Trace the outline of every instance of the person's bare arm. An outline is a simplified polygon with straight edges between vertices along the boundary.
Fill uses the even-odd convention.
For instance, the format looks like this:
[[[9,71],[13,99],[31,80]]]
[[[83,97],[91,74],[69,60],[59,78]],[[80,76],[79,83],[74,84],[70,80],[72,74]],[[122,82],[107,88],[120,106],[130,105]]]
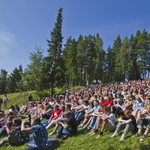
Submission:
[[[21,131],[27,132],[31,132],[31,129],[29,128],[25,128],[25,121],[23,121],[21,125]]]

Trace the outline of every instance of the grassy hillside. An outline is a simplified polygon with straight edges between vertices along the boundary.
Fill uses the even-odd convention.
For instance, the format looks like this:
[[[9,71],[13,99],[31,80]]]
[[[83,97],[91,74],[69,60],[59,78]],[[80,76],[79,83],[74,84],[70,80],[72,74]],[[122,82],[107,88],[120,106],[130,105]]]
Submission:
[[[150,137],[147,137],[145,141],[144,142],[140,142],[140,137],[135,137],[133,138],[131,133],[130,132],[126,139],[126,140],[122,142],[119,141],[121,137],[121,133],[124,131],[121,132],[119,137],[114,138],[110,138],[110,136],[113,134],[107,131],[103,133],[105,134],[97,140],[96,137],[98,135],[91,136],[89,133],[91,132],[84,133],[86,132],[81,131],[81,127],[80,129],[79,127],[77,136],[69,137],[67,140],[63,141],[60,139],[57,143],[53,145],[50,149],[67,150],[73,149],[76,150],[99,150],[99,149],[102,150],[146,150],[150,149]],[[9,94],[7,95],[9,100],[8,102],[8,106],[13,105],[17,103],[20,107],[22,103],[22,102],[26,102],[28,98],[29,94],[32,94],[34,100],[37,100],[35,99],[39,98],[35,91],[29,91],[31,92],[23,93],[17,93]],[[22,146],[14,147],[11,146],[7,149],[12,150],[21,150],[28,147],[25,145]],[[10,144],[5,144],[4,146],[0,148],[1,150],[5,150],[8,146]],[[55,90],[58,94],[60,91],[60,89],[55,89]],[[54,129],[52,129],[47,132],[49,133]],[[80,87],[74,87],[74,89],[78,88],[82,88]],[[3,98],[3,95],[0,95],[0,98]],[[53,137],[57,136],[55,135],[51,136]],[[2,138],[1,136],[0,141]]]
[[[50,92],[45,90],[40,93],[40,94],[35,91],[31,91],[18,93],[7,94],[8,100],[7,104],[7,108],[9,108],[10,105],[19,104],[17,105],[22,106],[22,103],[27,101],[30,94],[32,94],[33,100],[39,99],[40,97],[41,95],[41,97],[45,96],[46,97],[50,95]],[[62,92],[62,89],[55,88],[55,90],[54,88],[55,94],[60,94],[58,93]],[[79,88],[83,88],[83,86],[77,86],[73,87],[70,89],[69,90],[77,89]],[[3,98],[4,96],[5,95],[0,95],[0,98]],[[2,103],[2,111],[4,107],[4,106]]]
[[[77,136],[69,137],[67,140],[63,141],[60,139],[56,144],[52,145],[49,149],[68,150],[72,150],[70,149],[77,150],[149,150],[150,148],[150,137],[147,137],[145,141],[144,142],[140,142],[140,137],[135,137],[133,138],[131,133],[130,132],[126,139],[126,140],[122,142],[119,141],[121,137],[121,133],[120,136],[115,138],[111,138],[109,137],[113,134],[107,131],[103,133],[105,134],[101,137],[97,139],[96,138],[97,135],[93,135],[92,137],[89,133],[91,132],[85,133],[79,129],[78,128],[78,132]],[[27,147],[28,146],[24,145],[23,146],[13,147],[11,146],[10,145],[9,150],[19,150],[23,149]],[[2,148],[1,146],[1,150],[5,150],[8,146],[10,144],[5,144]],[[52,129],[48,131],[48,132],[52,131]],[[55,135],[51,136],[53,137],[57,136]]]

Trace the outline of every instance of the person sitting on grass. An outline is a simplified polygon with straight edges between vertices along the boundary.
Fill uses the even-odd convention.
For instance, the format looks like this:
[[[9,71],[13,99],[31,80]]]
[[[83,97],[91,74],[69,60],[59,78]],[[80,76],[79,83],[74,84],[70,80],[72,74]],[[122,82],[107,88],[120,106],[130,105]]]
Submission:
[[[44,111],[42,113],[42,120],[44,118],[49,119],[51,117],[53,110],[49,105],[47,105],[44,107]]]
[[[8,136],[8,137],[3,138],[0,142],[0,147],[4,145],[5,143],[9,143],[10,145],[17,146],[23,144],[28,141],[29,138],[29,134],[21,131],[21,120],[20,118],[17,118],[13,119],[13,126],[11,128],[11,132],[10,129],[9,124],[6,125],[6,129]]]
[[[3,136],[7,135],[7,130],[6,129],[8,125],[9,129],[10,130],[11,130],[12,122],[13,118],[14,119],[11,115],[9,118],[8,116],[7,123],[5,124],[6,125],[1,128],[0,129],[0,137]]]
[[[50,125],[50,123],[52,120],[56,120],[59,116],[61,112],[60,108],[59,110],[59,105],[56,104],[54,107],[54,110],[50,118],[47,120],[41,123],[46,127],[49,123]]]
[[[139,95],[137,95],[136,98],[136,100],[134,100],[132,109],[133,109],[132,115],[133,114],[136,119],[138,115],[138,113],[142,112],[143,107],[144,109],[145,100]]]
[[[46,149],[46,145],[48,137],[48,134],[46,129],[41,123],[41,122],[40,118],[36,117],[37,118],[32,118],[31,121],[31,126],[30,128],[26,128],[25,125],[26,121],[23,121],[21,127],[21,131],[27,132],[28,133],[33,132],[34,142],[32,143],[33,144],[24,150],[41,150]]]
[[[4,111],[0,111],[0,128],[4,126],[7,122],[7,118],[4,113]]]
[[[56,138],[61,138],[62,136],[62,140],[68,139],[66,138],[70,135],[76,135],[77,131],[77,122],[75,118],[73,117],[72,116],[72,112],[71,114],[70,110],[66,110],[64,114],[67,119],[67,121],[65,125],[63,122],[59,121],[58,123],[60,124]]]
[[[76,113],[75,117],[77,121],[78,125],[84,116],[85,112],[85,110],[89,109],[88,108],[88,102],[89,101],[85,100],[82,105],[81,105],[76,109]]]
[[[99,101],[98,100],[94,100],[93,104],[94,102],[94,108],[89,112],[87,114],[97,113],[100,109]],[[86,131],[90,131],[92,128],[97,118],[97,116],[93,116],[93,117],[88,128],[86,127],[88,126],[84,126],[83,129],[84,130]]]
[[[93,116],[90,116],[92,115],[88,113],[93,109],[94,105],[93,103],[94,102],[90,103],[90,107],[87,111],[86,109],[86,112],[84,116],[85,120],[84,118],[83,122],[77,127],[82,128],[84,127],[84,125],[88,126],[89,125],[91,121]]]
[[[119,122],[117,127],[114,133],[111,137],[114,137],[119,136],[119,132],[121,128],[125,128],[125,129],[120,140],[121,141],[123,141],[125,138],[128,132],[135,132],[137,131],[137,127],[135,118],[131,113],[133,112],[130,110],[125,110],[124,113],[125,117],[124,115],[123,117],[118,119]]]
[[[94,134],[99,132],[98,131],[99,125],[103,125],[102,126],[101,130],[99,134],[96,138],[98,138],[103,135],[104,128],[105,129],[110,131],[110,132],[115,130],[116,119],[113,113],[111,113],[111,111],[110,107],[104,107],[104,114],[100,114],[97,122],[97,126],[93,133],[90,134]]]
[[[46,128],[48,130],[54,127],[55,125],[54,133],[53,131],[48,135],[52,135],[55,134],[57,130],[59,127],[59,125],[57,124],[60,119],[61,121],[62,115],[65,111],[65,107],[63,106],[60,107],[61,112],[58,118],[54,120],[51,121],[50,124],[47,125]],[[69,104],[68,103],[68,105],[69,105]]]
[[[70,110],[70,111],[72,115],[72,117],[76,118],[75,117],[75,116],[72,110],[71,109],[71,105],[70,104],[66,104],[65,106],[65,110],[63,105],[62,109],[63,108],[62,112],[63,112],[61,117],[58,118],[55,123],[56,123],[56,125],[54,129],[49,135],[51,135],[55,134],[59,127],[58,121],[59,123],[59,121],[66,122],[67,122],[67,118],[65,117],[64,112]],[[53,126],[50,125],[51,123],[46,127],[47,130],[51,128]]]
[[[150,128],[150,105],[148,105],[147,108],[148,109],[146,109],[142,112],[138,118],[138,132],[132,137],[137,137],[142,135],[143,124],[144,125],[147,127],[144,134],[143,135],[140,140],[142,143],[144,141],[149,132]]]

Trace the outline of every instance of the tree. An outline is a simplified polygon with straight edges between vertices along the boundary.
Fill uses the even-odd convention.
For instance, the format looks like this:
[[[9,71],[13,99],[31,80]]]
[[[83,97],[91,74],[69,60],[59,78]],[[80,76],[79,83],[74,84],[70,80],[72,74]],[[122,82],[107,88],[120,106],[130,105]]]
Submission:
[[[23,71],[22,68],[21,64],[19,67],[19,69],[17,68],[15,68],[8,78],[7,81],[6,90],[8,93],[12,93],[20,91],[19,90],[18,84],[21,79],[22,79],[21,75]]]
[[[62,33],[62,18],[63,20],[62,14],[62,10],[64,9],[60,8],[58,11],[58,13],[57,20],[55,24],[52,32],[51,33],[51,40],[47,40],[48,44],[48,48],[49,47],[47,51],[49,56],[48,55],[49,61],[53,63],[51,66],[51,80],[52,78],[51,82],[51,86],[52,88],[51,93],[53,96],[53,92],[54,86],[62,87],[64,83],[64,68],[65,70],[64,63],[62,57],[62,38],[63,40]]]
[[[67,63],[66,68],[67,66],[67,70],[66,75],[69,76],[69,85],[71,85],[71,87],[76,80],[78,75],[77,74],[77,43],[74,38],[72,41],[72,43],[68,53],[68,57],[66,61]]]
[[[7,77],[6,79],[7,73],[8,72],[4,69],[1,69],[0,74],[0,94],[5,94],[6,92],[6,81]]]
[[[118,64],[120,60],[119,59],[120,52],[121,48],[121,40],[120,35],[118,35],[116,40],[114,40],[113,47],[112,49],[114,53],[115,57],[115,66],[114,70],[115,74],[114,75],[114,79],[117,81],[121,81],[121,74],[120,76],[121,73],[119,69],[119,64]]]

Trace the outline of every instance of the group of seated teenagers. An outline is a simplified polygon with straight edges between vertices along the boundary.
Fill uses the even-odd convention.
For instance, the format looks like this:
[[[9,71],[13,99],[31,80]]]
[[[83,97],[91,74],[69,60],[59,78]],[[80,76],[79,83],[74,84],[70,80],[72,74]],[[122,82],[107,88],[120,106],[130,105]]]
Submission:
[[[140,141],[144,141],[147,136],[149,132],[150,126],[150,80],[136,81],[105,84],[96,85],[92,85],[81,89],[74,90],[70,92],[66,91],[64,95],[56,95],[52,97],[46,97],[41,100],[32,101],[30,100],[25,103],[19,108],[18,105],[11,106],[7,115],[5,115],[3,110],[0,113],[0,137],[5,135],[6,137],[0,141],[0,146],[7,142],[11,145],[23,144],[28,141],[30,133],[33,133],[34,141],[32,145],[26,149],[45,149],[48,136],[47,130],[53,128],[53,131],[48,135],[50,136],[56,133],[56,138],[62,138],[62,140],[66,140],[68,136],[77,134],[77,128],[81,128],[83,132],[88,132],[92,135],[97,135],[96,138],[102,137],[106,129],[111,132],[115,132],[111,135],[111,139],[119,135],[119,130],[125,128],[123,133],[120,139],[120,141],[124,140],[129,131],[133,132],[133,137],[141,136]],[[143,125],[147,127],[144,133],[142,133],[143,129]],[[118,119],[118,125],[116,118],[122,117]],[[21,116],[21,119],[17,116]]]

